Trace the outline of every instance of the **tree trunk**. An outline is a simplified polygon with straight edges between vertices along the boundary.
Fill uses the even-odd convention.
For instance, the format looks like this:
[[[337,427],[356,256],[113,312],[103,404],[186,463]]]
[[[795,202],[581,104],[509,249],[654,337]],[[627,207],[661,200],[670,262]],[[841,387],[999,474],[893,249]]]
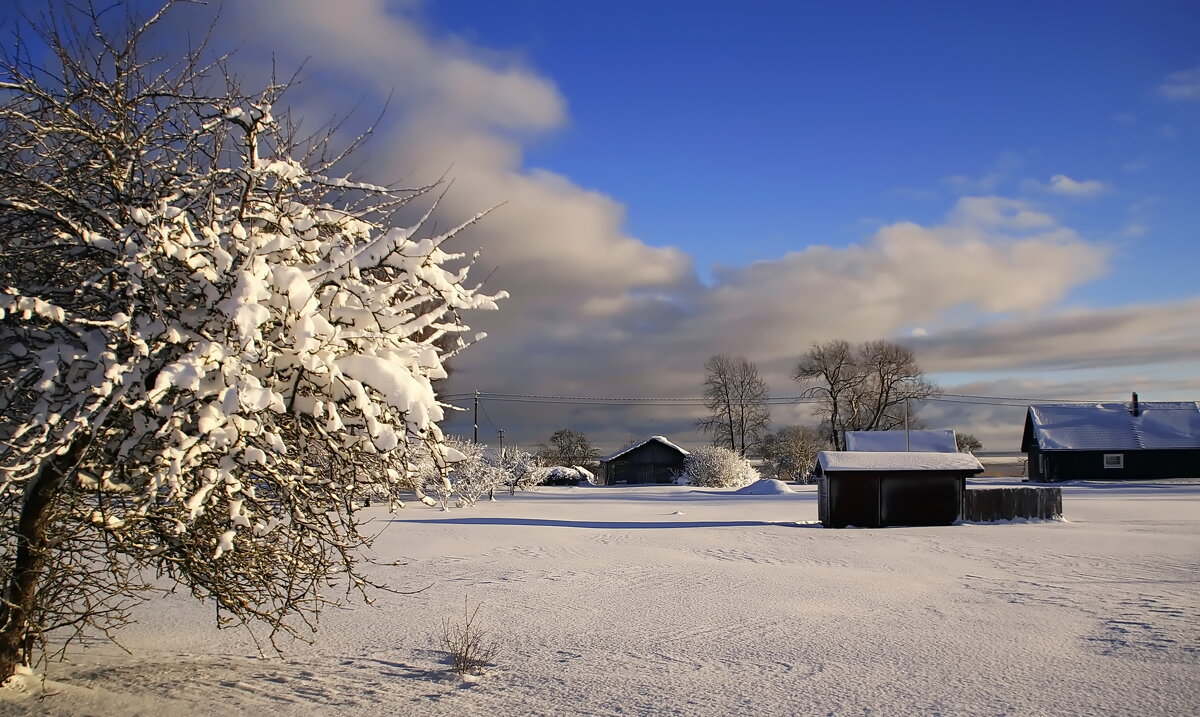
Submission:
[[[31,629],[30,620],[36,606],[36,597],[42,572],[49,554],[49,541],[47,535],[53,501],[59,494],[67,476],[73,472],[83,451],[88,444],[88,438],[81,436],[76,438],[65,452],[51,457],[42,464],[28,488],[17,527],[17,550],[8,584],[5,589],[4,600],[0,605],[0,683],[13,675],[17,666],[27,662],[32,644],[31,638],[36,631]]]

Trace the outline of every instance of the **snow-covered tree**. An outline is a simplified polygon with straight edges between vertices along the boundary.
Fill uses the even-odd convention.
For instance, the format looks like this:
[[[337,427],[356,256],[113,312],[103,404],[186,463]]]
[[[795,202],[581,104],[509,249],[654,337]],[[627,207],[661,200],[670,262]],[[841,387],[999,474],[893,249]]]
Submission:
[[[392,495],[413,485],[411,458],[426,454],[444,476],[447,457],[438,425],[444,410],[430,382],[444,376],[444,359],[470,342],[460,311],[495,308],[497,299],[466,283],[471,258],[443,251],[443,242],[470,223],[431,236],[423,218],[403,225],[398,214],[430,189],[396,190],[339,177],[328,135],[305,139],[273,109],[285,86],[244,93],[219,60],[206,65],[203,49],[169,60],[145,57],[140,49],[164,11],[114,31],[97,9],[72,5],[35,27],[22,25],[18,45],[0,60],[0,493],[0,681],[29,658],[46,631],[59,627],[110,630],[128,619],[128,608],[155,574],[185,584],[196,597],[215,602],[219,624],[265,622],[271,635],[311,628],[333,582],[361,592],[369,584],[356,563],[362,536],[354,503],[367,493]]]
[[[704,446],[693,451],[684,459],[684,468],[677,478],[678,483],[702,487],[731,488],[741,487],[754,482],[760,478],[759,474],[747,460],[736,452],[722,446]]]
[[[450,438],[447,443],[462,457],[450,466],[450,475],[454,490],[462,506],[472,506],[484,495],[493,495],[497,488],[505,484],[510,476],[497,456],[490,455],[485,445],[463,440]]]

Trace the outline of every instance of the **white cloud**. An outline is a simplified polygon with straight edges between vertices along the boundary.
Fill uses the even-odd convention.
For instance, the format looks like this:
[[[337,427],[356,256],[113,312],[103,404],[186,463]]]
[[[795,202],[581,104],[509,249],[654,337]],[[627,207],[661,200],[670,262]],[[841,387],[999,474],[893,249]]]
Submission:
[[[1025,180],[1022,184],[1025,189],[1044,192],[1072,198],[1091,198],[1109,191],[1113,188],[1107,183],[1097,180],[1076,180],[1064,174],[1056,174],[1051,177],[1048,183],[1042,183],[1035,180]]]
[[[1172,100],[1200,100],[1200,67],[1175,72],[1168,75],[1158,87],[1159,95]]]
[[[1021,200],[995,196],[977,197],[972,196],[960,198],[951,214],[951,221],[957,224],[1016,229],[1033,229],[1055,226],[1055,220],[1047,214],[1037,211],[1027,202]]]
[[[1104,192],[1108,190],[1108,185],[1098,180],[1088,180],[1078,181],[1062,174],[1051,176],[1049,187],[1050,192],[1075,197],[1091,197]]]
[[[975,177],[964,175],[955,175],[943,178],[940,182],[952,191],[965,194],[991,194],[995,193],[1012,178],[1015,172],[1024,166],[1025,160],[1019,153],[1010,150],[1006,150],[1000,154],[981,176]]]

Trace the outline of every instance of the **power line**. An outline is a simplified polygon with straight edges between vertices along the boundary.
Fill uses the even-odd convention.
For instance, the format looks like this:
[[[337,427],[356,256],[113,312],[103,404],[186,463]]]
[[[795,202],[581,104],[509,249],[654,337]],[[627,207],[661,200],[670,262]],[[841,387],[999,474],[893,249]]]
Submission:
[[[488,414],[485,407],[482,404],[480,407],[483,413],[485,418],[494,431],[496,430],[500,430],[492,420]]]
[[[478,396],[492,401],[522,403],[589,405],[705,405],[710,401],[702,397],[619,397],[548,395],[517,393],[497,393],[480,391]],[[1109,403],[1113,400],[1093,399],[1070,399],[996,396],[944,393],[913,400],[996,405],[1022,405],[1044,403],[1074,404]],[[764,403],[771,405],[780,405],[822,402],[824,399],[808,396],[778,396],[765,398]],[[441,398],[448,402],[474,397],[475,394],[447,394]]]
[[[702,397],[624,397],[578,396],[496,393],[480,391],[479,397],[495,401],[545,403],[563,403],[581,405],[593,404],[606,405],[704,405],[710,401]],[[768,397],[765,402],[771,404],[805,403],[817,401],[817,399],[801,396]],[[443,400],[450,402],[474,396],[474,394],[450,394],[442,396]]]

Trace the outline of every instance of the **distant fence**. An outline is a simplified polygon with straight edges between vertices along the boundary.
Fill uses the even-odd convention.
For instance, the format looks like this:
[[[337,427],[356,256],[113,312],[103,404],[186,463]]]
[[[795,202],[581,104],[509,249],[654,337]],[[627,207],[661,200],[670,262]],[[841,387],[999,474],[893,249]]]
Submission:
[[[1020,519],[1057,519],[1062,517],[1062,490],[1058,487],[1006,487],[968,489],[963,493],[962,520],[980,522]]]

